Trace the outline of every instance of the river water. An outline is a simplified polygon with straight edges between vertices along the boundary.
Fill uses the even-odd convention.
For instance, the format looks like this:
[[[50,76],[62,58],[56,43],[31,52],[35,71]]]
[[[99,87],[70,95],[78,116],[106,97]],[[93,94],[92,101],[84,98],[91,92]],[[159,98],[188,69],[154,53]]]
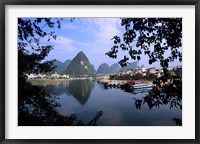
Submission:
[[[58,102],[62,105],[56,110],[61,114],[66,115],[76,114],[79,119],[86,123],[90,121],[95,116],[98,111],[103,111],[102,115],[97,122],[97,126],[176,126],[176,122],[171,119],[177,118],[175,119],[182,119],[182,110],[178,107],[171,107],[170,103],[164,104],[157,106],[153,106],[143,102],[144,97],[148,95],[148,91],[140,93],[141,92],[126,92],[121,89],[117,88],[111,88],[105,89],[103,85],[98,83],[94,81],[80,80],[74,80],[68,81],[63,82],[53,85],[46,85],[46,91],[58,97],[59,98]]]

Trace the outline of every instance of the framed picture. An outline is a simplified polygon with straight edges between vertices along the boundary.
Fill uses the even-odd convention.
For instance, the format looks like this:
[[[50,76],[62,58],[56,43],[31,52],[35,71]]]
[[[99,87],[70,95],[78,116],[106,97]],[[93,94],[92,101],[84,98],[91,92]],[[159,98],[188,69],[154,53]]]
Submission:
[[[137,0],[131,1],[87,1],[38,1],[14,0],[16,1],[1,1],[1,50],[1,76],[1,106],[0,117],[1,143],[37,142],[42,143],[169,143],[199,143],[199,124],[198,71],[199,24],[200,2],[187,0],[175,1],[141,1]]]

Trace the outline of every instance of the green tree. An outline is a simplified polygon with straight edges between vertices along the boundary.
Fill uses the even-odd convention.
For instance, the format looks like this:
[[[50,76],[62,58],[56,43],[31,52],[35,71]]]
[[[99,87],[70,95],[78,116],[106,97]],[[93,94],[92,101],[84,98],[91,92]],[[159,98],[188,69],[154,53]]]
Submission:
[[[176,75],[171,75],[167,68],[168,68],[170,62],[172,62],[177,59],[181,62],[182,60],[182,53],[180,48],[182,47],[182,18],[121,18],[121,26],[123,26],[125,30],[123,36],[115,36],[112,38],[114,45],[111,50],[106,53],[110,58],[116,59],[119,52],[124,52],[125,54],[123,58],[118,62],[122,67],[126,67],[129,63],[129,61],[134,60],[140,60],[142,54],[148,55],[149,60],[149,64],[152,64],[158,61],[163,69],[164,75],[158,78],[155,78],[153,82],[156,86],[149,94],[149,95],[143,98],[143,104],[147,104],[151,110],[153,106],[158,107],[163,104],[170,104],[170,108],[175,106],[176,108],[177,106],[182,110],[182,77],[180,73]]]
[[[54,98],[46,93],[43,87],[39,86],[33,86],[28,82],[26,81],[27,77],[26,74],[35,73],[41,73],[50,71],[54,68],[53,66],[53,61],[42,62],[42,61],[54,47],[51,45],[42,45],[41,42],[44,38],[48,37],[49,42],[52,38],[56,40],[56,36],[54,31],[47,32],[42,29],[46,27],[53,29],[55,24],[52,19],[48,18],[38,18],[34,19],[24,18],[18,18],[18,118],[19,116],[18,123],[20,125],[42,125],[44,121],[42,120],[46,117],[45,121],[48,122],[52,116],[52,115],[56,114],[55,107],[59,104],[54,101]],[[58,28],[60,28],[60,19],[56,19]]]
[[[137,80],[142,79],[143,79],[143,75],[139,73],[138,73],[134,75],[133,74],[133,78]]]
[[[125,30],[124,34],[123,34],[122,38],[119,36],[114,36],[112,40],[114,41],[114,45],[109,52],[105,54],[112,58],[117,58],[117,54],[120,50],[128,52],[128,55],[124,55],[124,58],[119,61],[119,63],[122,67],[127,66],[129,60],[131,59],[135,60],[139,60],[141,59],[140,55],[143,54],[148,55],[149,59],[149,64],[151,64],[158,61],[163,68],[167,68],[169,62],[173,62],[175,59],[179,59],[179,61],[182,61],[182,53],[179,49],[182,45],[182,18],[122,18],[121,21],[121,25],[124,26]],[[170,55],[166,58],[164,55],[166,51],[170,51]]]
[[[182,60],[182,53],[180,49],[182,46],[182,18],[121,18],[121,25],[126,29],[122,37],[118,36],[115,36],[111,39],[114,41],[114,46],[105,54],[112,58],[117,58],[117,55],[120,50],[123,51],[128,52],[128,55],[124,55],[124,57],[118,62],[122,67],[126,67],[129,63],[130,59],[137,60],[141,60],[141,54],[148,55],[149,59],[149,64],[152,64],[156,62],[160,62],[160,66],[163,68],[164,76],[154,81],[154,84],[160,85],[161,82],[166,83],[168,79],[174,77],[170,77],[169,71],[167,69],[170,63],[177,59],[181,62]],[[182,78],[179,76],[179,78],[182,83]],[[169,53],[169,55],[165,56],[166,53]]]
[[[61,24],[62,18],[19,18],[18,21],[18,125],[96,125],[97,120],[101,117],[103,113],[102,111],[98,112],[94,118],[88,124],[84,124],[81,120],[78,121],[75,113],[70,116],[65,116],[61,115],[56,111],[56,107],[60,104],[56,101],[57,97],[51,95],[46,92],[43,86],[34,86],[30,84],[32,83],[27,82],[27,78],[26,74],[35,73],[44,73],[52,71],[55,67],[53,65],[54,60],[48,61],[44,61],[45,58],[53,48],[53,46],[47,43],[53,39],[56,40],[57,36],[55,32],[56,28],[61,29]]]

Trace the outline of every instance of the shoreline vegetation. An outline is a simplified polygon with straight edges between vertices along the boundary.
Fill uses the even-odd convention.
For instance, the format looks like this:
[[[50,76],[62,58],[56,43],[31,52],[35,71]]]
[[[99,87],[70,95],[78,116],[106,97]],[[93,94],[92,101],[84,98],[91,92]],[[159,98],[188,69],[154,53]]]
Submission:
[[[49,85],[56,84],[61,82],[75,80],[79,80],[79,78],[75,78],[63,79],[57,78],[59,79],[28,79],[27,81],[31,83],[33,85]],[[112,81],[113,80],[107,79],[100,79],[99,82],[103,84],[106,84]],[[131,81],[131,79],[129,80],[114,80],[120,82],[120,83],[124,83],[124,84],[128,82],[129,81]],[[151,80],[145,80],[146,82],[150,83],[154,82]],[[143,79],[139,79],[142,80],[143,82]]]
[[[76,80],[73,78],[69,78],[71,79],[29,79],[28,82],[29,82],[33,85],[47,85],[56,84],[62,82],[72,80]]]

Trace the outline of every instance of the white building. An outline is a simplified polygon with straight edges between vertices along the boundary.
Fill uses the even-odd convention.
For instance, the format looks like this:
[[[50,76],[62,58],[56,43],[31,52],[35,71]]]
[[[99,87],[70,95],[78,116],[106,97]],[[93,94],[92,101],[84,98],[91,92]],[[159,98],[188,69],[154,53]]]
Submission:
[[[144,67],[141,68],[142,72],[146,72],[148,70]]]
[[[166,68],[170,71],[174,69],[171,67]]]
[[[46,77],[48,77],[44,74],[38,74],[38,76],[37,74],[38,78],[42,78],[42,79]]]
[[[128,74],[133,74],[133,71],[131,70],[129,70],[125,73]]]
[[[61,77],[68,79],[69,77],[69,75],[65,75],[65,74]]]
[[[28,79],[34,79],[38,76],[37,75],[33,74],[27,74]]]
[[[41,79],[48,77],[44,74],[36,74],[30,73],[32,74],[27,74],[28,79],[36,79],[43,78]]]
[[[50,78],[62,78],[62,76],[56,72],[50,76],[52,77]]]

